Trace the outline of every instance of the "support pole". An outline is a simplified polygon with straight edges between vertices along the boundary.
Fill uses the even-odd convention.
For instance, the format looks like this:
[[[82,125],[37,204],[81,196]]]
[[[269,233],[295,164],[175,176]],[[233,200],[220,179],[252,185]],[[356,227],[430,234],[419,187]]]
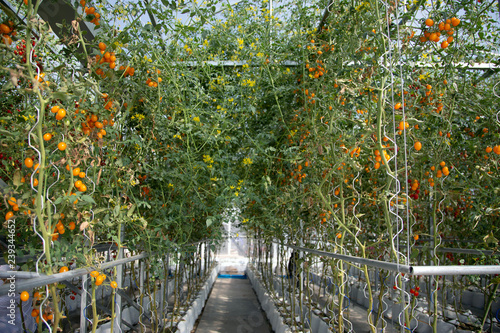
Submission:
[[[166,294],[165,296],[166,285],[168,282],[168,265],[165,271],[164,269],[165,278],[164,276],[163,282],[160,286],[160,292],[159,309],[159,313],[158,317],[161,322],[159,322],[159,324],[158,329],[163,328],[164,318],[165,318],[164,309],[164,304],[167,299]],[[163,264],[165,268],[165,262]]]
[[[122,296],[115,292],[115,302],[116,304],[115,308],[114,329],[121,328],[122,318]],[[117,249],[118,253],[117,254],[117,260],[123,259],[124,255],[124,249],[121,245],[124,241],[124,234],[125,232],[124,225],[121,225],[120,230],[121,228],[120,236],[120,248]],[[116,282],[118,286],[122,287],[124,279],[123,278],[123,264],[116,266]]]
[[[144,309],[144,287],[145,271],[144,267],[145,265],[143,261],[141,259],[140,264],[139,281],[139,285],[140,299],[142,298],[141,304],[141,308],[142,308],[144,312],[146,312]]]
[[[80,332],[87,332],[87,315],[86,311],[87,303],[87,298],[88,292],[87,294],[88,282],[88,275],[83,275],[82,278],[82,291],[81,295],[80,314]]]

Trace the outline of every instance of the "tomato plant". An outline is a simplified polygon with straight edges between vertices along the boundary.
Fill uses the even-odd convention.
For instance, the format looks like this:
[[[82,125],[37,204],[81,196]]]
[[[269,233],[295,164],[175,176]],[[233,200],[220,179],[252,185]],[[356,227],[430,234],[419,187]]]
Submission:
[[[494,71],[470,71],[469,64],[498,63],[498,30],[492,1],[387,3],[377,1],[314,3],[275,2],[272,7],[267,0],[224,4],[212,1],[200,3],[140,2],[78,2],[74,22],[62,28],[65,36],[58,40],[44,21],[36,19],[37,3],[18,4],[20,12],[27,18],[25,22],[13,22],[11,17],[1,16],[0,115],[2,142],[0,177],[7,185],[3,209],[5,220],[15,219],[19,253],[45,253],[43,261],[27,263],[22,269],[38,268],[48,275],[67,270],[71,261],[76,267],[97,267],[100,258],[91,250],[94,245],[111,242],[135,252],[161,253],[181,245],[222,236],[221,223],[235,209],[238,222],[251,233],[271,239],[324,240],[353,255],[408,264],[416,257],[413,247],[427,239],[438,245],[445,240],[485,239],[480,247],[491,248],[499,237],[498,208],[500,141],[498,78]],[[94,271],[95,286],[106,284],[106,276]],[[53,326],[57,327],[63,314],[55,304]],[[82,23],[92,26],[94,39],[83,34]],[[51,300],[57,300],[58,289],[50,287]],[[344,324],[341,316],[336,324],[340,331]],[[409,321],[412,314],[406,311],[404,320]],[[337,284],[346,286],[342,276]]]

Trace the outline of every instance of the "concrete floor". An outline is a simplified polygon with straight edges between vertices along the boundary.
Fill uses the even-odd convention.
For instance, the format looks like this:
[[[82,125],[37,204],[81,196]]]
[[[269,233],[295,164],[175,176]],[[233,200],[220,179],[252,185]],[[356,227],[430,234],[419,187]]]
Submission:
[[[241,333],[268,333],[273,332],[264,313],[261,309],[259,303],[248,279],[240,279],[218,278],[215,283],[210,296],[206,304],[195,332],[198,333],[218,333],[222,332]]]

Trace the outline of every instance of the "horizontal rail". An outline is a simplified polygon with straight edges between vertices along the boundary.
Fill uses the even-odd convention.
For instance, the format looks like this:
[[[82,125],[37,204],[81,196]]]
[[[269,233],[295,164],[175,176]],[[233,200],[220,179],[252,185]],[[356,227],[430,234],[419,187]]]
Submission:
[[[29,279],[15,282],[15,287],[16,291],[30,290],[32,289],[50,284],[72,279],[78,277],[89,274],[91,270],[95,269],[95,267],[87,267],[69,271],[67,272],[50,275],[42,275]],[[100,269],[107,269],[130,262],[146,258],[150,255],[145,252],[138,255],[127,258],[120,259],[104,263],[100,267]],[[0,296],[8,294],[10,290],[10,283],[8,282],[0,287]]]
[[[261,66],[261,64],[248,61],[184,61],[182,62],[176,62],[177,65],[184,65],[190,67],[194,67],[203,66],[207,65],[217,67],[241,67],[245,65],[255,67]],[[301,63],[294,61],[284,61],[279,63],[279,65],[290,67],[299,66]]]
[[[0,279],[7,279],[13,277],[17,279],[26,279],[37,278],[43,276],[47,276],[44,274],[40,274],[35,272],[17,271],[0,271]]]
[[[448,266],[410,266],[411,270],[410,274],[415,275],[489,275],[500,274],[500,265],[452,265]]]
[[[413,275],[489,275],[500,274],[500,265],[459,265],[437,266],[415,266],[405,265],[377,260],[357,257],[355,256],[345,255],[318,250],[291,245],[275,243],[300,251],[333,258],[349,262],[401,273],[407,273]]]
[[[456,63],[452,63],[452,66],[456,68],[462,69],[477,70],[496,70],[500,69],[500,66],[497,65],[493,63],[476,63],[458,62],[454,62]],[[428,63],[416,62],[412,64],[410,63],[412,66],[417,67],[423,68],[428,67],[444,67],[442,64],[438,63]]]
[[[181,62],[176,62],[177,65],[182,65],[190,67],[208,66],[221,67],[240,67],[245,66],[258,67],[262,65],[256,62],[248,61],[183,61]],[[455,67],[460,69],[477,70],[499,70],[500,66],[493,63],[477,63],[458,62],[451,64]],[[436,64],[417,62],[413,62],[404,64],[419,68],[425,68],[439,66],[443,66],[440,64]],[[296,61],[282,61],[284,62],[274,63],[275,65],[279,65],[287,67],[296,67],[301,65],[303,63]],[[351,61],[347,63],[346,62],[345,66],[357,66],[357,62]]]
[[[40,274],[35,272],[15,271],[8,271],[0,272],[0,278],[4,278],[8,279],[13,277],[16,279],[23,279],[19,281],[16,281],[15,285],[17,291],[22,290],[29,290],[52,283],[61,282],[85,275],[90,273],[96,267],[87,267],[68,271],[67,272],[50,275]],[[106,269],[125,264],[137,260],[143,259],[149,257],[149,255],[146,251],[141,254],[127,258],[124,258],[104,263],[100,266],[100,269]],[[10,289],[10,282],[0,286],[0,296],[9,293]],[[212,241],[209,239],[205,239],[197,242],[182,245],[182,248]],[[105,250],[109,246],[116,248],[116,245],[112,244],[102,244],[103,250]]]
[[[359,264],[397,272],[406,273],[411,273],[411,266],[377,260],[357,257],[353,256],[334,253],[318,250],[305,248],[297,246],[291,245],[283,245],[293,249],[306,252],[315,254],[317,255],[329,257],[342,260],[353,263],[357,263]]]

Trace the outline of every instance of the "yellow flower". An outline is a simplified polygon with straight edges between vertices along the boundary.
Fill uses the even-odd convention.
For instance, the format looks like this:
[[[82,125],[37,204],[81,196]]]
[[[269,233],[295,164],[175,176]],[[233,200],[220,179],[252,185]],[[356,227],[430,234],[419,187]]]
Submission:
[[[208,164],[213,164],[214,161],[213,160],[209,155],[203,155],[203,161]]]
[[[243,160],[243,164],[245,165],[249,165],[253,163],[252,159],[248,158],[244,158]]]
[[[239,192],[235,192],[235,196],[239,196]]]
[[[200,122],[200,118],[199,117],[195,117],[194,116],[193,121],[198,122]]]

